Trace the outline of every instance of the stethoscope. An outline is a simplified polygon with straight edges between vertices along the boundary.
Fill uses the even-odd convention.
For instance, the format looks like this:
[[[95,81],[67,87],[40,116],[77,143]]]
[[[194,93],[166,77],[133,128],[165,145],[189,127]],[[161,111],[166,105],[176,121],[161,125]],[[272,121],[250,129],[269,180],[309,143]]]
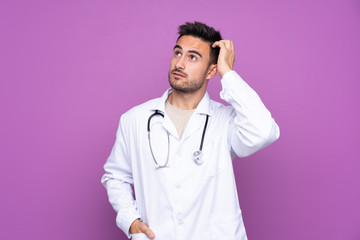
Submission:
[[[149,145],[151,153],[152,156],[156,166],[156,168],[162,168],[167,167],[168,161],[169,161],[170,143],[169,132],[167,131],[168,146],[167,157],[165,164],[161,165],[156,161],[151,144],[150,131],[150,126],[151,120],[154,116],[159,115],[163,117],[164,119],[164,114],[160,112],[157,110],[154,111],[156,112],[152,114],[148,119],[147,128]],[[193,159],[196,164],[200,165],[204,163],[202,149],[205,135],[208,122],[209,115],[206,115],[206,120],[204,126],[199,150],[198,150],[193,153]]]

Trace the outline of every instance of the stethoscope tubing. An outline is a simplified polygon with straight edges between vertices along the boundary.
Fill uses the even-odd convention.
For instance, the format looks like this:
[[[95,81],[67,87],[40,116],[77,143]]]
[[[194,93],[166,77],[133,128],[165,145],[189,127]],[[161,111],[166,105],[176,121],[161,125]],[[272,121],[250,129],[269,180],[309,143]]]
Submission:
[[[199,151],[202,151],[202,149],[204,141],[206,131],[209,117],[209,115],[206,115],[206,119],[202,135],[200,146]]]
[[[155,110],[155,112],[149,116],[147,124],[148,140],[151,153],[152,156],[156,166],[156,168],[162,168],[167,167],[169,159],[170,147],[170,141],[169,132],[167,132],[168,144],[168,148],[167,157],[166,161],[164,165],[159,165],[157,161],[156,160],[151,144],[151,140],[150,133],[151,133],[150,126],[151,120],[154,116],[159,115],[163,117],[164,119],[164,114],[160,112],[158,111],[160,110]],[[202,150],[206,132],[208,123],[209,116],[210,115],[206,114],[206,120],[204,126],[200,144],[199,150],[194,152],[193,157],[195,159],[193,159],[196,164],[200,165],[203,163],[202,154]]]
[[[167,166],[169,160],[170,144],[169,134],[167,131],[168,145],[167,158],[165,164],[163,165],[159,165],[155,158],[151,144],[150,130],[150,126],[151,120],[154,116],[159,115],[163,117],[164,119],[164,114],[160,113],[157,109],[148,119],[147,128],[148,136],[148,140],[151,153],[152,156],[156,166],[156,168],[163,168]]]

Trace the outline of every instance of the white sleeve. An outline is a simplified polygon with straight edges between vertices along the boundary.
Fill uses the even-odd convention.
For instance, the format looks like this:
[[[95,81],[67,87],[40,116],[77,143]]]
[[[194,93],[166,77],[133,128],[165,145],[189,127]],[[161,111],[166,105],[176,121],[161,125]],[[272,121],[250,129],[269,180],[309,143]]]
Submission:
[[[272,143],[279,138],[280,132],[278,125],[275,122],[270,113],[264,105],[257,93],[234,71],[228,71],[223,77],[221,81],[222,85],[222,90],[220,94],[221,98],[231,104],[233,108],[231,115],[228,137],[232,150],[237,156],[242,157],[248,156]]]
[[[132,187],[133,181],[131,166],[131,161],[129,158],[124,130],[123,116],[120,120],[119,126],[117,131],[115,143],[105,165],[104,164],[105,173],[102,178],[101,181],[107,190],[109,201],[117,213],[116,222],[117,226],[130,238],[129,228],[133,221],[141,217],[137,210],[136,203],[133,196],[133,191]]]

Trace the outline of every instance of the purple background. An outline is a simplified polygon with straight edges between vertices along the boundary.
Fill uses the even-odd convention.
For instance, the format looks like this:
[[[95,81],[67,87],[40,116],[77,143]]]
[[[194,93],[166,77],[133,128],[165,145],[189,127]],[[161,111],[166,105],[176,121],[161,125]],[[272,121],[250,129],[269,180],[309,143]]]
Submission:
[[[168,88],[167,75],[172,49],[175,43],[177,26],[186,21],[200,20],[221,30],[223,37],[234,40],[237,58],[235,70],[258,92],[280,126],[282,137],[273,145],[249,157],[234,161],[241,206],[249,240],[263,240],[334,239],[351,240],[360,239],[360,129],[359,125],[360,105],[360,2],[356,0],[319,0],[197,1],[110,1],[90,0],[86,1],[0,0],[0,156],[1,160],[0,185],[0,239],[95,239],[126,239],[115,223],[115,213],[108,202],[105,190],[100,183],[104,164],[113,144],[120,115],[133,106],[160,95]],[[219,100],[220,83],[217,77],[211,80],[208,91],[213,99]]]

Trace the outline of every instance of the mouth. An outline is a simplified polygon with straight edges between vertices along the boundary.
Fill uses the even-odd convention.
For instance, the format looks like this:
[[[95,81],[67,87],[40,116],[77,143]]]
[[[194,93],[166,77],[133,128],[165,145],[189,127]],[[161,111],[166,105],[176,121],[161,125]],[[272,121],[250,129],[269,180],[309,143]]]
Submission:
[[[185,75],[179,72],[175,71],[172,72],[172,73],[175,78],[184,78],[185,76]]]

